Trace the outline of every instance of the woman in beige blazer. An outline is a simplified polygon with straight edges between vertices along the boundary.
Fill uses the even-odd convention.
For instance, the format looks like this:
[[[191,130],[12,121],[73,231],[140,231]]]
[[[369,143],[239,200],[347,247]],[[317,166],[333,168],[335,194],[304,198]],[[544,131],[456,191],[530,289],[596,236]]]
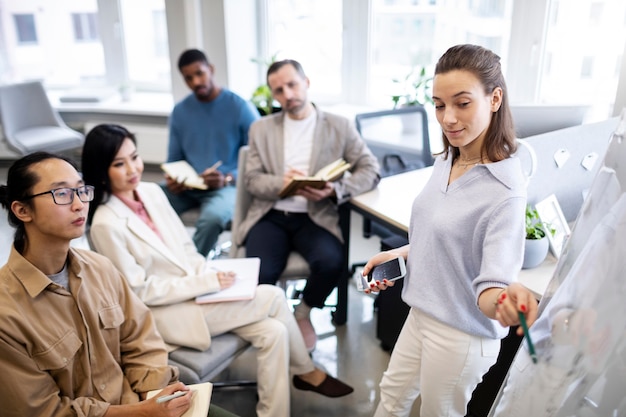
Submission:
[[[353,389],[315,367],[308,354],[298,327],[286,301],[283,291],[271,285],[260,285],[253,300],[223,302],[210,304],[196,304],[193,299],[199,295],[217,291],[232,284],[233,277],[229,273],[204,271],[205,258],[198,253],[184,226],[159,186],[153,183],[142,183],[143,162],[137,153],[135,137],[123,127],[115,125],[99,125],[89,132],[83,149],[82,164],[85,183],[95,185],[95,197],[89,211],[91,241],[95,250],[110,258],[128,281],[133,289],[152,310],[159,330],[167,343],[204,350],[210,346],[210,336],[232,331],[259,349],[257,370],[259,401],[256,412],[260,416],[289,416],[289,371],[294,375],[293,381],[296,388],[314,391],[326,396],[335,397],[349,394]]]

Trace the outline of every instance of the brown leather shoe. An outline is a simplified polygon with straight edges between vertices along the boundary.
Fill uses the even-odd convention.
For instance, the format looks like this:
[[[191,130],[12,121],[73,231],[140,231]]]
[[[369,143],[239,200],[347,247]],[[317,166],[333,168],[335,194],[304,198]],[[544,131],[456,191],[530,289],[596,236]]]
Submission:
[[[305,381],[295,374],[293,380],[294,387],[300,390],[307,390],[315,392],[324,396],[333,398],[340,397],[350,394],[354,391],[352,387],[329,375],[317,386],[315,386]]]

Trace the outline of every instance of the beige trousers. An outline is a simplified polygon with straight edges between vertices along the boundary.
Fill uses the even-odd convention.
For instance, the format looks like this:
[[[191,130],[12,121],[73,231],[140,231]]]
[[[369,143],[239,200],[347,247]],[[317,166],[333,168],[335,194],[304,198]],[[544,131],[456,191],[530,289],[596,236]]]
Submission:
[[[208,304],[201,305],[211,334],[215,336],[228,332],[233,332],[249,342],[257,349],[257,377],[259,401],[256,409],[258,417],[290,417],[290,373],[298,375],[313,371],[315,367],[306,349],[300,330],[288,305],[283,290],[273,285],[259,285],[254,299],[250,300]]]

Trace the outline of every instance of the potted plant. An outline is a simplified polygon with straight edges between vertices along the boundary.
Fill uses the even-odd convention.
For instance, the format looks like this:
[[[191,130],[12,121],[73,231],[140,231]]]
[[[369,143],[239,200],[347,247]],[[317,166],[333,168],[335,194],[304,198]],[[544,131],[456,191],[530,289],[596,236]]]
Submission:
[[[434,103],[430,94],[430,90],[433,78],[427,74],[425,66],[419,66],[414,69],[402,79],[392,79],[393,82],[400,85],[403,92],[397,95],[392,95],[393,108],[395,109],[399,106],[423,106],[427,103],[433,104]]]
[[[542,222],[536,209],[527,204],[525,214],[525,230],[526,236],[524,258],[522,268],[525,269],[533,268],[541,264],[546,258],[549,248],[549,242],[547,238],[546,233],[554,234],[554,230],[549,224]]]
[[[414,67],[414,69],[402,79],[392,79],[394,83],[400,86],[401,93],[396,95],[392,95],[393,108],[417,106],[423,106],[428,103],[432,104],[433,102],[430,89],[433,78],[427,74],[425,66]],[[403,134],[414,134],[419,132],[420,121],[420,117],[418,113],[408,113],[400,116]]]
[[[256,107],[262,116],[271,114],[275,112],[280,111],[280,107],[276,105],[273,99],[270,88],[265,83],[258,86],[253,92],[250,100]],[[269,59],[257,58],[252,58],[251,61],[263,66],[264,70],[266,71],[272,63],[276,62],[277,54],[279,53],[274,53]]]
[[[272,113],[274,108],[272,95],[269,87],[265,84],[264,84],[257,87],[253,93],[251,98],[251,102],[255,105],[261,115],[267,115]]]

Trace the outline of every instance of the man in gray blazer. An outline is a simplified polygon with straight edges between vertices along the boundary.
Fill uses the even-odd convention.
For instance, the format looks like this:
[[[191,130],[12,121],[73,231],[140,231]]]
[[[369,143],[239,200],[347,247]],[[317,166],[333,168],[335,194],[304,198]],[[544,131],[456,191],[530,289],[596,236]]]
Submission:
[[[296,308],[295,315],[308,349],[313,350],[317,339],[308,315],[312,307],[322,308],[326,299],[336,285],[343,270],[343,241],[339,225],[338,205],[348,201],[352,196],[375,188],[380,178],[378,162],[359,135],[352,122],[345,118],[324,112],[314,106],[307,96],[310,81],[297,61],[286,60],[273,63],[267,71],[267,82],[274,98],[282,105],[282,111],[262,118],[252,124],[249,133],[249,150],[244,179],[246,187],[253,197],[253,202],[237,233],[245,243],[247,255],[261,257],[260,283],[275,284],[284,269],[290,252],[295,249],[308,261],[311,272],[302,295],[302,301]],[[335,182],[328,182],[320,189],[308,187],[298,190],[295,196],[280,199],[279,192],[294,176],[311,175],[341,157],[352,165],[348,173]]]

